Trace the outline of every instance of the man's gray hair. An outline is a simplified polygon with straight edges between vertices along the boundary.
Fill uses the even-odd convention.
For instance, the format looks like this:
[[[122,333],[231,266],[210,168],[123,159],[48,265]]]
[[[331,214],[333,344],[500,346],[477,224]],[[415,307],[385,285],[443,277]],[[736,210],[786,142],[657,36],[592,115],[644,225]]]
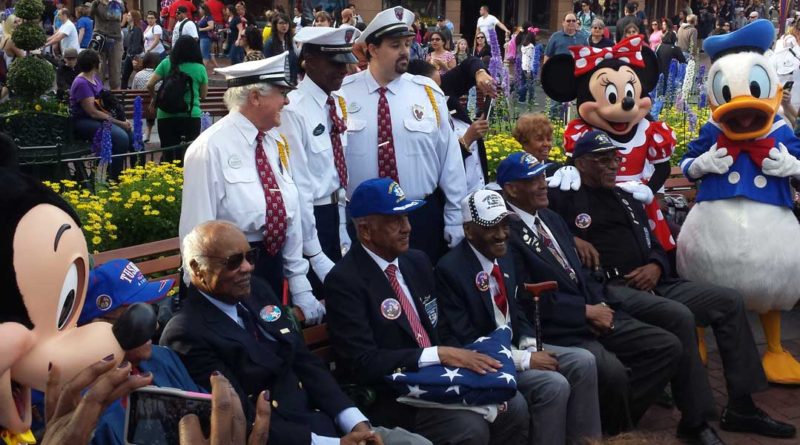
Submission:
[[[238,231],[240,230],[237,226],[228,221],[216,220],[211,220],[197,225],[190,233],[186,235],[182,241],[181,251],[183,267],[186,274],[185,276],[192,276],[190,263],[191,265],[192,260],[196,261],[199,265],[204,266],[207,264],[207,259],[204,255],[208,246],[213,240],[212,234],[213,228],[221,226],[227,226]]]
[[[225,104],[229,111],[237,111],[247,103],[247,99],[251,91],[257,90],[260,95],[264,96],[272,90],[273,86],[268,83],[257,83],[253,84],[229,88],[225,91],[223,99]]]
[[[591,26],[594,27],[600,27],[604,28],[605,26],[604,21],[598,18],[595,18],[592,22]]]

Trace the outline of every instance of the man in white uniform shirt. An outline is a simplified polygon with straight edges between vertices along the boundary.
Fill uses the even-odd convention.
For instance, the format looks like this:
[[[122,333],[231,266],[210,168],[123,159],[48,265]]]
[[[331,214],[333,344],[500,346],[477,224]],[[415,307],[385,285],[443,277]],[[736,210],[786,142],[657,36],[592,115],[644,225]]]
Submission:
[[[308,258],[315,275],[321,284],[328,272],[350,246],[350,239],[346,231],[345,208],[345,196],[348,179],[344,153],[347,145],[346,125],[347,109],[345,98],[339,90],[347,72],[347,64],[354,64],[358,61],[352,53],[352,43],[361,34],[357,29],[349,26],[337,28],[323,27],[304,27],[294,38],[295,44],[302,47],[299,58],[304,62],[305,77],[299,84],[297,89],[289,94],[290,103],[282,110],[280,132],[286,136],[291,147],[290,156],[292,175],[300,193],[303,234],[303,255]]]
[[[184,6],[179,6],[176,10],[176,23],[173,30],[172,39],[173,46],[180,36],[184,35],[188,35],[198,40],[198,29],[196,25],[188,15],[188,9]]]
[[[326,310],[314,296],[307,278],[308,263],[302,256],[303,242],[299,194],[291,174],[289,152],[294,149],[276,128],[280,123],[280,112],[288,102],[286,96],[295,84],[295,76],[290,67],[289,52],[271,58],[238,64],[216,70],[227,78],[228,86],[224,99],[230,113],[201,134],[187,149],[184,162],[184,188],[179,232],[182,239],[197,225],[208,220],[220,219],[231,221],[244,232],[252,246],[258,248],[259,256],[255,266],[255,274],[267,280],[277,295],[282,295],[284,278],[288,281],[288,290],[293,304],[301,308],[308,323],[319,323]]]
[[[348,99],[348,148],[345,154],[349,177],[347,190],[349,197],[357,185],[366,180],[377,177],[390,177],[399,183],[411,199],[425,199],[428,203],[425,208],[410,215],[412,248],[423,250],[434,263],[451,246],[456,244],[464,237],[459,204],[466,194],[466,181],[457,137],[449,123],[446,97],[432,79],[407,74],[411,37],[415,34],[409,30],[415,15],[401,6],[381,11],[356,41],[367,44],[367,57],[370,61],[368,69],[345,78],[342,89]]]

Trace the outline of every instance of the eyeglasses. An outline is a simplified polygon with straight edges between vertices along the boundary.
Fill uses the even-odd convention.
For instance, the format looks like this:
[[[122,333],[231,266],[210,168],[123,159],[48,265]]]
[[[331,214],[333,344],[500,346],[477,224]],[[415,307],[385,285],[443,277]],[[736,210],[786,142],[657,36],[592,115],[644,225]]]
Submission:
[[[573,22],[577,22],[577,20],[575,19],[566,19],[565,22],[569,23]]]
[[[605,167],[621,163],[623,158],[618,155],[613,156],[590,156],[586,158],[586,159],[599,165],[600,166]]]
[[[592,29],[602,29],[605,27],[599,26],[592,26]]]
[[[430,40],[431,42],[436,41],[440,41],[443,39],[437,38],[431,38]]]
[[[482,36],[478,36],[478,37],[475,38],[477,39],[482,40],[486,38]]]
[[[234,271],[239,268],[243,260],[245,260],[251,265],[255,265],[255,262],[258,256],[258,250],[254,248],[247,251],[248,252],[234,254],[227,257],[220,257],[204,255],[198,255],[206,258],[220,260],[221,264],[229,271]]]

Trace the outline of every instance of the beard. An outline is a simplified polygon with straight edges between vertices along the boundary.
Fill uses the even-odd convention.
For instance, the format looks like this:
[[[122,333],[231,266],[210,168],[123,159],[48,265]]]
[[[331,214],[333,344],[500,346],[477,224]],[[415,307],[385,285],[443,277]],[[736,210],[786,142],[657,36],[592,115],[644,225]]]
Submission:
[[[407,57],[402,57],[398,59],[397,59],[394,65],[394,69],[397,74],[403,74],[407,71],[409,62],[409,58]]]

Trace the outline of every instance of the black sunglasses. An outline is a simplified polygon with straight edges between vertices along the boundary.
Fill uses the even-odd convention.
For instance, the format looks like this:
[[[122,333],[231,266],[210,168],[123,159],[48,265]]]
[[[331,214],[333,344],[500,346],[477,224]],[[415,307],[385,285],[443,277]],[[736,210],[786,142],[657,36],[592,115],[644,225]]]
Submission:
[[[243,260],[245,260],[251,265],[255,265],[255,262],[258,256],[258,251],[256,247],[243,253],[238,253],[225,257],[219,257],[204,255],[199,255],[207,258],[220,260],[221,264],[229,271],[233,271],[240,267]]]

